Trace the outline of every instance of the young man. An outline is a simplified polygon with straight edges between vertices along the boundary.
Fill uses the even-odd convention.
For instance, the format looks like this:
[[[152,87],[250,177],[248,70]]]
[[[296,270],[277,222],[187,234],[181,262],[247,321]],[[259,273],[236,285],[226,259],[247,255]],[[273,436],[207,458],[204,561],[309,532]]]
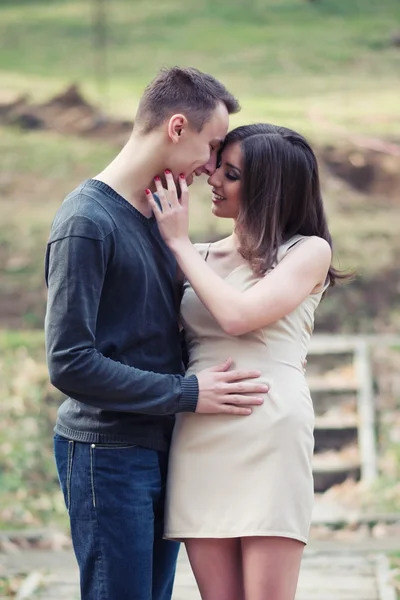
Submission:
[[[182,172],[190,184],[194,174],[211,173],[216,169],[217,151],[227,132],[229,114],[239,109],[237,101],[217,79],[193,69],[174,68],[161,71],[146,89],[140,103],[131,137],[118,156],[96,177],[83,183],[65,199],[54,220],[46,253],[46,279],[48,286],[48,302],[45,327],[49,370],[52,383],[69,397],[60,407],[55,430],[55,454],[59,477],[70,518],[73,543],[79,565],[82,600],[167,600],[171,598],[178,544],[162,539],[164,494],[169,446],[175,413],[187,411],[244,415],[261,400],[247,394],[263,394],[266,388],[253,381],[240,381],[258,377],[259,373],[229,371],[230,362],[185,379],[183,374],[175,292],[176,263],[161,238],[145,197],[145,188],[153,188],[154,177],[169,168],[177,179]]]

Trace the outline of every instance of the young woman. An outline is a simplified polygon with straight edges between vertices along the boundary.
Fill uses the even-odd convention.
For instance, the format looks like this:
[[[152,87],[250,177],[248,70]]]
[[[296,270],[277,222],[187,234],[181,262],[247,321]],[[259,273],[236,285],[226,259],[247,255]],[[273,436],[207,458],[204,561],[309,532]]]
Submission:
[[[181,319],[186,332],[189,355],[189,374],[218,363],[230,355],[236,368],[258,368],[270,390],[261,405],[249,410],[249,416],[239,420],[229,415],[206,416],[188,413],[178,415],[171,448],[165,537],[184,541],[203,600],[294,600],[303,549],[309,532],[313,502],[312,456],[314,412],[304,373],[308,343],[313,329],[314,313],[327,287],[343,276],[332,267],[331,238],[324,213],[316,158],[306,140],[294,131],[272,125],[258,124],[238,128],[227,135],[216,172],[208,179],[212,190],[212,209],[215,216],[234,219],[233,235],[216,243],[193,246],[188,238],[188,190],[184,177],[180,178],[181,196],[179,201],[172,174],[167,174],[168,192],[156,183],[161,209],[147,189],[147,195],[163,235],[186,278],[181,307]]]

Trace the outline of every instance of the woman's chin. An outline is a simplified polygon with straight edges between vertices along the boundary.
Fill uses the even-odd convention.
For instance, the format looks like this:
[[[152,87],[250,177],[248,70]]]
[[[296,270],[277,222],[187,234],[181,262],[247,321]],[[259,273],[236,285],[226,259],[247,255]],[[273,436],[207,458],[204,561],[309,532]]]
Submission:
[[[214,204],[212,204],[211,209],[212,214],[217,217],[218,217],[222,216],[220,214],[219,207]]]
[[[217,204],[213,203],[211,209],[212,214],[217,217],[222,218],[233,218],[232,215],[228,214],[226,210],[221,206]]]

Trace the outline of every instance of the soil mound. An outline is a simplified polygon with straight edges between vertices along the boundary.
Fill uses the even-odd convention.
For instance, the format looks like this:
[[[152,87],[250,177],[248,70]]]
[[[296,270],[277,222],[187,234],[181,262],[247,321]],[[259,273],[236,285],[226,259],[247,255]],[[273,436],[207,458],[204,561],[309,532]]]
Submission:
[[[26,130],[44,130],[55,131],[61,134],[72,135],[77,135],[94,138],[102,138],[112,141],[119,142],[125,140],[132,129],[133,122],[116,119],[104,114],[96,107],[90,104],[82,95],[77,85],[70,85],[65,91],[42,104],[31,103],[28,96],[23,96],[10,103],[0,104],[0,123],[18,126]]]

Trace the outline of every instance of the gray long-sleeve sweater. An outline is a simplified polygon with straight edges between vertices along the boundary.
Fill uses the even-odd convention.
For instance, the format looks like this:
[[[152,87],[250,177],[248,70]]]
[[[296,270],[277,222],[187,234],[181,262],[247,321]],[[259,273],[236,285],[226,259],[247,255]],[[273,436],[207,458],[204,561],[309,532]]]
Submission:
[[[67,197],[60,208],[53,223],[46,254],[46,282],[48,286],[48,300],[45,324],[48,366],[52,383],[69,397],[59,408],[55,432],[76,441],[103,443],[126,442],[158,450],[168,450],[175,413],[195,410],[198,397],[197,377],[184,378],[177,316],[175,282],[176,262],[160,236],[154,217],[148,219],[106,184],[96,180],[88,180]]]

